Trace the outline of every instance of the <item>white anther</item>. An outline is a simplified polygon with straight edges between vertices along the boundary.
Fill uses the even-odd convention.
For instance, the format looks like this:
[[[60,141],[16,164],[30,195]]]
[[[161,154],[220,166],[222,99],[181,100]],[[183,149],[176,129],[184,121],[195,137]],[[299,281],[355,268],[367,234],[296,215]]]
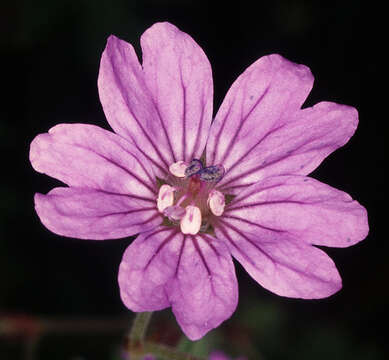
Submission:
[[[175,189],[171,186],[165,184],[160,187],[158,195],[157,203],[157,207],[159,212],[163,212],[166,208],[173,205],[174,199],[174,193]]]
[[[190,205],[185,208],[185,214],[180,223],[180,227],[183,234],[190,234],[194,235],[198,233],[200,229],[201,225],[202,218],[200,209],[199,208],[195,206]]]
[[[207,202],[208,206],[213,214],[217,216],[221,216],[223,214],[225,206],[225,199],[224,195],[220,192],[216,190],[212,190],[209,195]]]
[[[174,163],[169,166],[169,169],[170,173],[177,177],[183,178],[184,176],[185,178],[185,171],[188,165],[183,161],[179,161],[175,163]]]
[[[185,209],[180,206],[174,205],[172,206],[170,206],[164,209],[163,214],[169,218],[170,220],[175,221],[181,220],[184,217],[185,213]]]

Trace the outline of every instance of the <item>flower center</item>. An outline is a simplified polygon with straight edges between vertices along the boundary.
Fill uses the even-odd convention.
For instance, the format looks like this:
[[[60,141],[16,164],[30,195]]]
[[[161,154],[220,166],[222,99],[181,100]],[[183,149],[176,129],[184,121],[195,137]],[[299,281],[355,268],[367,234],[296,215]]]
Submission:
[[[225,196],[219,191],[215,189],[217,182],[221,180],[225,172],[222,165],[216,165],[204,167],[201,161],[197,159],[193,159],[189,164],[179,161],[170,165],[169,170],[171,174],[166,181],[167,183],[160,186],[157,202],[158,211],[164,214],[167,220],[168,225],[180,226],[181,231],[185,234],[197,234],[199,231],[206,232],[212,227],[212,221],[215,216],[222,216],[225,204]]]

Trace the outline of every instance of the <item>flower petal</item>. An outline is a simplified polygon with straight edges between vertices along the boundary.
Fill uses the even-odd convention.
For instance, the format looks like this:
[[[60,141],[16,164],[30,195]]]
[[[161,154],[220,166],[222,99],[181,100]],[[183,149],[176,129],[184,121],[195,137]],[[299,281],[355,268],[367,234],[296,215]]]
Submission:
[[[167,139],[161,135],[159,114],[149,91],[145,83],[143,71],[132,45],[114,36],[110,36],[101,58],[98,82],[99,95],[107,120],[116,133],[133,142],[138,148],[153,164],[157,175],[164,176],[169,165],[173,160],[170,154]]]
[[[215,229],[216,236],[220,239],[225,241],[234,257],[240,262],[248,273],[263,287],[276,294],[287,297],[311,299],[327,297],[338,291],[341,287],[341,279],[333,261],[322,251],[312,246],[296,240],[284,233],[270,232],[251,232],[239,222],[229,219],[222,219]]]
[[[177,320],[185,334],[192,340],[196,340],[231,316],[236,307],[238,298],[237,283],[232,259],[225,245],[216,239],[203,234],[199,234],[195,236],[182,234],[174,228],[160,227],[149,232],[141,234],[125,251],[119,270],[119,282],[122,300],[127,307],[136,312],[158,310],[171,306]]]
[[[158,214],[155,203],[156,202],[134,198],[130,195],[124,195],[108,193],[101,190],[97,190],[85,188],[55,188],[46,195],[35,193],[35,207],[38,215],[45,226],[54,233],[65,236],[86,239],[100,240],[126,237],[157,227],[162,221],[162,217]]]
[[[116,132],[136,144],[139,149],[156,167],[156,175],[162,176],[168,172],[169,165],[179,160],[188,161],[195,157],[200,157],[204,148],[212,117],[213,85],[210,65],[204,53],[192,38],[169,23],[156,23],[142,35],[141,42],[143,53],[143,69],[140,64],[134,50],[131,45],[113,36],[109,37],[106,48],[102,56],[98,82],[100,99],[108,121]]]
[[[279,55],[273,54],[259,59],[250,66],[238,77],[229,90],[218,112],[212,125],[207,146],[207,164],[216,164],[221,163],[228,169],[233,160],[240,158],[244,155],[245,151],[269,132],[276,127],[286,111],[290,113],[299,109],[308,95],[313,85],[313,77],[309,69],[305,66],[292,63]],[[250,144],[246,143],[250,140]]]
[[[115,134],[92,125],[80,124],[60,124],[50,129],[48,133],[38,135],[33,141],[30,148],[30,160],[35,170],[56,178],[73,187],[85,187],[117,194],[127,195],[135,198],[156,200],[157,196],[156,192],[155,177],[148,162],[132,144]]]
[[[258,232],[258,237],[272,229],[274,233],[285,233],[300,241],[311,244],[335,247],[346,247],[354,244],[362,240],[367,236],[368,231],[367,212],[357,201],[353,201],[349,195],[311,178],[297,175],[295,176],[281,176],[268,178],[249,187],[240,193],[228,206],[223,217],[229,219],[238,221],[237,226],[252,232]]]
[[[328,154],[345,144],[355,131],[357,124],[357,113],[355,109],[347,106],[326,102],[320,103],[311,108],[300,109],[312,86],[313,78],[309,69],[305,66],[292,63],[278,55],[271,55],[260,59],[248,68],[234,83],[228,93],[213,123],[207,147],[207,163],[222,163],[226,170],[226,174],[220,182],[219,187],[230,194],[237,194],[239,188],[249,185],[269,176],[289,174],[307,174],[314,170]]]
[[[254,183],[264,178],[277,175],[292,174],[306,175],[313,171],[329,154],[346,143],[355,131],[358,121],[357,111],[353,107],[326,102],[322,102],[313,107],[301,110],[290,116],[286,124],[265,135],[251,153],[246,155],[239,163],[230,167],[228,175],[223,179],[222,190],[230,193],[234,193],[241,188]]]
[[[146,83],[151,93],[161,119],[161,126],[160,131],[165,133],[175,162],[181,160],[189,162],[194,158],[200,158],[203,152],[212,118],[213,92],[213,85],[211,67],[207,58],[203,51],[190,36],[169,23],[165,22],[155,24],[144,33],[141,38],[141,43],[143,55],[143,66]]]

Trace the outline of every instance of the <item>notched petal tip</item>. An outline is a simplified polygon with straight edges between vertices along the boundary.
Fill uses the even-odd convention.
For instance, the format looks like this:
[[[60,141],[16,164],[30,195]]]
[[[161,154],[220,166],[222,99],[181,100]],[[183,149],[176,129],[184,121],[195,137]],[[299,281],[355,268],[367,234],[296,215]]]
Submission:
[[[122,51],[127,48],[132,48],[132,44],[127,42],[128,41],[123,40],[115,35],[114,34],[110,34],[107,38],[106,40],[106,44],[105,51],[111,51],[115,49],[117,46],[117,50]]]
[[[34,193],[34,207],[39,219],[44,226],[49,230],[54,233],[63,236],[67,236],[60,230],[58,230],[51,220],[52,218],[51,213],[52,213],[51,209],[51,205],[49,199],[50,191],[47,195],[40,193]]]
[[[289,60],[283,56],[279,54],[275,53],[276,54],[271,54],[263,57],[259,59],[259,61],[264,60],[270,63],[272,67],[281,69],[291,76],[299,78],[302,82],[307,88],[308,93],[313,88],[314,77],[310,68],[306,65],[293,62]]]
[[[48,138],[51,136],[47,133],[43,133],[38,135],[33,139],[33,140],[30,145],[29,158],[31,164],[35,171],[40,172],[42,172],[40,168],[40,161],[48,147],[49,147],[48,142]]]
[[[368,214],[367,209],[358,202],[355,199],[352,203],[354,208],[354,222],[352,223],[350,222],[349,232],[349,236],[346,237],[346,241],[341,244],[341,247],[346,247],[351,246],[363,240],[368,236],[369,232],[369,227]]]
[[[320,113],[322,117],[328,116],[333,118],[338,119],[339,127],[341,124],[343,129],[351,129],[351,131],[349,130],[348,138],[350,138],[354,132],[358,125],[359,119],[359,115],[358,110],[354,107],[349,105],[341,104],[335,102],[325,101],[321,101],[313,106],[312,109]],[[350,127],[346,127],[347,123]]]
[[[120,39],[116,36],[114,34],[110,34],[107,38],[106,42],[106,46],[108,46],[108,44],[111,44],[109,43],[120,41]]]
[[[129,43],[112,34],[107,37],[106,42],[105,48],[102,54],[101,61],[102,62],[100,67],[105,63],[109,63],[110,61],[110,57],[115,55],[116,52],[122,52],[126,50],[124,49],[131,48],[133,46]],[[101,72],[102,69],[100,68],[100,72]]]

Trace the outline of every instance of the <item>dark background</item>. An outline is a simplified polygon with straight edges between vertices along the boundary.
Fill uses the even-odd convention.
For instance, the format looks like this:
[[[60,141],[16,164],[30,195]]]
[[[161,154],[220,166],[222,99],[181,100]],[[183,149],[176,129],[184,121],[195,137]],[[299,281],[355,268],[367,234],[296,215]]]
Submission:
[[[216,111],[230,85],[242,71],[259,57],[274,52],[310,67],[316,79],[314,88],[306,103],[307,107],[324,99],[357,107],[360,115],[359,129],[349,143],[326,160],[311,176],[349,193],[369,210],[370,234],[364,242],[347,249],[325,249],[336,263],[343,278],[343,290],[328,299],[305,301],[278,297],[261,288],[237,265],[240,289],[240,301],[234,316],[191,348],[193,352],[201,355],[213,348],[222,349],[233,357],[243,353],[251,359],[383,359],[387,357],[388,256],[388,238],[382,229],[388,213],[383,208],[386,179],[384,173],[388,118],[384,111],[386,103],[378,99],[384,72],[377,66],[386,46],[377,15],[382,11],[370,2],[355,1],[325,2],[294,0],[290,1],[239,1],[227,3],[176,0],[164,1],[71,1],[37,0],[5,2],[0,10],[1,70],[0,148],[2,162],[0,216],[0,359],[53,359],[82,360],[117,359],[124,332],[120,324],[111,331],[104,325],[106,320],[122,319],[125,327],[132,315],[120,302],[116,277],[121,255],[132,239],[101,242],[63,238],[51,233],[42,226],[33,209],[33,192],[47,193],[58,182],[34,172],[28,161],[29,144],[36,135],[59,123],[91,123],[108,128],[97,94],[97,77],[100,58],[108,35],[113,34],[132,43],[139,52],[139,36],[156,21],[169,21],[191,35],[205,51],[213,67]],[[149,332],[151,337],[166,343],[176,343],[181,334],[169,309],[155,315]],[[39,319],[55,319],[59,318],[70,320],[70,329],[59,334],[45,334],[33,341]],[[94,319],[97,323],[96,328],[80,333],[80,321],[85,324]],[[191,345],[182,341],[181,346],[186,349]]]

